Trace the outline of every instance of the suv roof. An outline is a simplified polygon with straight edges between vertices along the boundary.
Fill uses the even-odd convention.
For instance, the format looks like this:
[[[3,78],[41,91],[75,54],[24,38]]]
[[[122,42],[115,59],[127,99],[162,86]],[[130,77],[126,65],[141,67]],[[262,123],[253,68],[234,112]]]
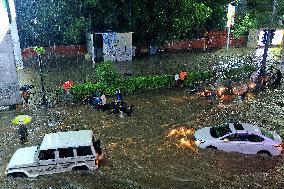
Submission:
[[[75,147],[84,146],[88,146],[92,144],[92,134],[93,134],[92,130],[78,130],[80,131],[75,131],[61,132],[46,134],[43,139],[42,143],[39,149],[42,150],[55,149],[62,148]]]

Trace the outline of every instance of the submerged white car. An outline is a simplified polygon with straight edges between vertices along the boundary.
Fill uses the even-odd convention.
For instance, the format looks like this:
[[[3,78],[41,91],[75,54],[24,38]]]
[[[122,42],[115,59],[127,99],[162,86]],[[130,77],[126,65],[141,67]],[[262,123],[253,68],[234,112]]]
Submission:
[[[244,123],[229,123],[222,125],[218,126],[201,128],[195,132],[194,136],[196,145],[201,148],[208,148],[221,150],[229,152],[239,152],[247,154],[266,154],[274,156],[280,155],[282,150],[282,141],[280,136],[276,132],[272,132],[265,129],[261,128],[256,125]]]
[[[93,136],[93,132],[90,130],[80,130],[78,131],[74,131],[62,132],[46,134],[40,146],[35,146],[23,148],[18,149],[14,154],[8,164],[6,169],[5,174],[9,176],[28,177],[36,177],[40,175],[50,174],[74,170],[94,170],[98,168],[98,159],[101,155],[100,140],[94,141]]]

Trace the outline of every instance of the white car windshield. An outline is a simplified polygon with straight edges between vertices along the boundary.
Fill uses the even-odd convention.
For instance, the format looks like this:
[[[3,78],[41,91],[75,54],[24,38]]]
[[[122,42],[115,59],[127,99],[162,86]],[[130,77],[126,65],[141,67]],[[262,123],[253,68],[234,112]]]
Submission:
[[[225,124],[223,125],[212,127],[210,129],[210,133],[212,137],[217,138],[221,137],[227,134],[232,132],[230,128],[229,129],[229,124]]]

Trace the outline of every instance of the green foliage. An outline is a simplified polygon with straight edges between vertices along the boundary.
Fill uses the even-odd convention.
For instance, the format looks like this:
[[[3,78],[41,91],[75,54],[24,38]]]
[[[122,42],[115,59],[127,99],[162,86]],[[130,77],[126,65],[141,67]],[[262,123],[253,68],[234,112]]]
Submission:
[[[117,81],[110,84],[103,83],[97,82],[99,83],[92,83],[90,82],[81,84],[77,84],[73,85],[71,89],[71,93],[73,94],[76,99],[83,99],[91,96],[94,92],[99,91],[103,92],[105,94],[110,96],[114,95],[116,90],[120,89],[122,93],[127,94],[133,93],[141,91],[159,89],[165,89],[170,88],[175,86],[175,81],[173,75],[165,75],[161,76],[137,77],[135,77],[124,80]],[[247,65],[243,67],[229,70],[224,73],[227,79],[231,79],[237,82],[244,75],[248,76],[255,70],[254,66]],[[185,86],[189,86],[199,81],[203,81],[207,80],[212,79],[215,73],[211,71],[206,71],[202,72],[189,72],[187,77],[185,81]]]
[[[276,61],[280,60],[282,55],[283,49],[283,47],[275,47],[277,48],[273,48],[271,49],[272,57],[273,60]]]
[[[168,88],[174,85],[174,76],[170,75],[166,75],[164,76],[158,76],[142,77],[138,77],[132,78],[122,81],[117,81],[117,82],[110,85],[108,85],[101,83],[90,83],[77,84],[73,85],[71,89],[71,93],[75,95],[73,96],[78,99],[83,99],[87,97],[90,97],[94,92],[99,91],[100,91],[107,95],[114,95],[116,90],[120,89],[122,93],[133,93],[139,91],[157,89]]]
[[[270,23],[272,27],[283,27],[279,25],[278,24],[279,18],[280,20],[282,15],[283,17],[284,7],[284,2],[283,0],[279,0],[277,1],[277,5],[275,6],[276,10],[276,14],[274,16],[272,23],[269,22],[271,22],[272,8],[273,1],[269,0],[247,0],[247,5],[246,12],[250,14],[256,24],[257,29],[258,28],[262,28],[267,27]]]
[[[74,96],[77,99],[83,99],[91,96],[94,92],[98,91],[102,91],[104,92],[106,91],[108,87],[105,85],[101,83],[96,83],[86,82],[88,83],[79,84],[75,84],[71,87],[70,91]]]
[[[81,42],[85,39],[85,35],[81,35],[85,32],[83,31],[86,31],[87,25],[88,24],[86,19],[82,16],[80,17],[75,19],[70,25],[64,33],[63,39],[64,43],[69,44],[77,44]]]
[[[98,2],[100,0],[86,0],[90,5],[95,6]]]
[[[209,17],[206,20],[204,24],[204,29],[208,30],[206,31],[213,30],[224,30],[226,17],[227,12],[226,7],[227,4],[231,2],[232,1],[224,0],[196,0],[197,2],[201,2],[211,9],[211,13]]]
[[[237,39],[241,37],[247,37],[248,34],[250,29],[252,29],[256,27],[256,24],[249,14],[246,14],[242,16],[238,16],[235,24],[232,31],[233,35],[234,38]]]
[[[38,55],[42,55],[45,54],[45,50],[44,47],[40,47],[36,46],[32,49],[34,49]]]
[[[106,84],[112,84],[116,82],[117,82],[118,78],[119,78],[119,74],[115,67],[114,68],[113,62],[109,61],[105,61],[107,62],[102,62],[98,64],[97,63],[96,72],[97,81]]]
[[[190,86],[199,81],[205,81],[209,79],[213,78],[214,74],[214,72],[210,71],[204,71],[202,72],[192,72],[188,73],[188,75],[185,81],[185,85],[188,86]]]
[[[41,0],[33,1],[35,0],[26,0],[24,1],[15,1],[16,11],[17,15],[17,22],[19,33],[21,47],[26,47],[38,45],[43,46],[51,46],[55,44],[62,45],[66,45],[85,42],[85,27],[82,31],[82,25],[78,24],[84,20],[80,17],[84,17],[85,23],[87,19],[87,5],[84,0],[55,0],[51,1]],[[71,36],[70,40],[66,40],[65,34]],[[76,36],[74,37],[68,34],[73,32]],[[76,32],[73,30],[79,30],[80,32]],[[76,28],[77,25],[80,28]]]
[[[141,0],[137,1],[129,0],[119,0],[115,1],[111,0],[55,0],[51,1],[39,0],[36,1],[30,0],[24,1],[15,1],[17,9],[17,14],[22,16],[17,17],[21,45],[25,47],[37,44],[44,46],[50,46],[56,44],[61,44],[65,45],[76,44],[85,42],[85,29],[95,28],[99,32],[110,30],[120,32],[124,32],[133,31],[136,36],[135,44],[152,45],[162,45],[166,41],[192,38],[204,33],[204,30],[224,26],[223,19],[226,14],[224,5],[228,2],[225,0],[212,1],[206,0],[170,0],[166,1],[162,0],[151,1],[147,0]],[[37,22],[35,25],[31,21],[36,18]]]

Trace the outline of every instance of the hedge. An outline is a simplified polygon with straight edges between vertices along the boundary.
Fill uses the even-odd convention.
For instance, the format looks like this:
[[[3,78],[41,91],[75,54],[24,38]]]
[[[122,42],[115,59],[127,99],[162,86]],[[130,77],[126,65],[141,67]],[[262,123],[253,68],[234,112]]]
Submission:
[[[170,88],[175,86],[175,82],[174,75],[165,75],[163,76],[157,76],[139,77],[135,77],[124,80],[119,80],[112,84],[97,83],[93,83],[87,82],[89,83],[76,84],[72,86],[70,90],[76,99],[83,99],[91,96],[95,91],[100,91],[106,95],[110,95],[110,96],[114,95],[116,90],[119,89],[122,93],[127,94],[134,93],[140,91],[158,89],[165,89]],[[185,86],[189,86],[193,84],[198,81],[210,79],[216,75],[213,71],[206,71],[204,72],[189,72],[187,77],[185,81]],[[240,73],[250,74],[253,70],[253,67],[244,66],[244,67],[227,71],[223,74],[228,76],[228,78],[233,78],[233,75],[237,75]]]

